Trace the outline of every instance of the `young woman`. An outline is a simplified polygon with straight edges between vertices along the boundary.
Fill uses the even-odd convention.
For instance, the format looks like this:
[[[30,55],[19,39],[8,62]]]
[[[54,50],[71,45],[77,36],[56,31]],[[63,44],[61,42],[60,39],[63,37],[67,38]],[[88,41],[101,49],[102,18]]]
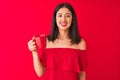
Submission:
[[[86,70],[87,66],[86,51],[86,43],[84,39],[79,35],[78,26],[78,25],[75,12],[71,5],[67,3],[60,3],[56,8],[54,12],[52,23],[52,30],[50,34],[51,35],[41,35],[38,37],[33,37],[28,43],[28,47],[31,52],[32,52],[33,58],[34,68],[36,73],[40,78],[40,80],[86,80]]]

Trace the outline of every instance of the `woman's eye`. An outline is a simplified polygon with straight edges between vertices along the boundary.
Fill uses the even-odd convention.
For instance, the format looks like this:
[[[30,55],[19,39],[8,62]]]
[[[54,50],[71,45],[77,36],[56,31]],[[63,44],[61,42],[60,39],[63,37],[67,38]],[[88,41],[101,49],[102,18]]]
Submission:
[[[62,17],[62,15],[58,15],[58,17]]]
[[[70,15],[66,15],[66,17],[70,17]]]

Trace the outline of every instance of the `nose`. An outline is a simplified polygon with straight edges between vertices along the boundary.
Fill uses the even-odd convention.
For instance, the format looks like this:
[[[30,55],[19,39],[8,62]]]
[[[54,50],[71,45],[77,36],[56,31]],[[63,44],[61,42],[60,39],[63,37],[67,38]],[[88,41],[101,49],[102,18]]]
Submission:
[[[62,18],[62,22],[66,22],[64,21],[66,20],[64,16]]]

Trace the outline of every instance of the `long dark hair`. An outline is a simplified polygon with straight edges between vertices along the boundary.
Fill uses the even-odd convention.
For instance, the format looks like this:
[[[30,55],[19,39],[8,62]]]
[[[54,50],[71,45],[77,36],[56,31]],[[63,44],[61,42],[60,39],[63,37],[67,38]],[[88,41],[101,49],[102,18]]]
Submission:
[[[76,15],[74,10],[72,6],[68,3],[62,3],[60,4],[55,8],[52,21],[52,29],[50,35],[48,36],[48,40],[54,42],[54,40],[58,38],[59,31],[56,23],[56,14],[60,8],[66,7],[67,8],[71,11],[72,15],[72,21],[71,26],[70,26],[68,35],[71,40],[71,43],[74,44],[78,44],[81,40],[81,36],[79,34],[78,25]]]

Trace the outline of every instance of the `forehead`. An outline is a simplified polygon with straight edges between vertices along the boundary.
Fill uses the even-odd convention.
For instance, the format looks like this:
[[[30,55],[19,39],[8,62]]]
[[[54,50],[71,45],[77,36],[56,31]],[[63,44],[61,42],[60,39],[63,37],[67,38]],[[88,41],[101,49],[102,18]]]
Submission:
[[[64,7],[62,8],[60,8],[57,13],[71,13],[71,12],[68,8]]]

